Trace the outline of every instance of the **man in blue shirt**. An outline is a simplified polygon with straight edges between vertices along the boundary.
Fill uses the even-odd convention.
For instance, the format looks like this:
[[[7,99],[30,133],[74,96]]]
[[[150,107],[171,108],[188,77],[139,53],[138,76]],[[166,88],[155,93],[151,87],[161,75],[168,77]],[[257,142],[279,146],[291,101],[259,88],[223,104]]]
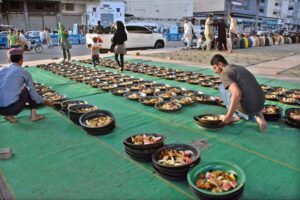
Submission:
[[[36,92],[33,82],[32,78],[29,72],[25,70],[21,67],[23,63],[23,52],[21,49],[13,48],[8,51],[8,60],[10,64],[9,66],[0,68],[0,115],[4,115],[4,119],[12,123],[16,123],[17,119],[14,117],[22,111],[27,103],[28,103],[31,110],[31,115],[30,120],[34,122],[35,121],[40,120],[45,117],[36,113],[36,106],[43,103],[51,107],[53,104],[52,102],[47,100],[43,100],[41,96]]]

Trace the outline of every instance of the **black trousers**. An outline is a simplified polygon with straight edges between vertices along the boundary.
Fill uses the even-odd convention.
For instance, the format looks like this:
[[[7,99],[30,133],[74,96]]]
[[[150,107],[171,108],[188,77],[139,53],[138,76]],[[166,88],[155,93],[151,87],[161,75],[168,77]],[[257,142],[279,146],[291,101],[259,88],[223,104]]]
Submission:
[[[222,51],[220,50],[223,50],[223,46],[224,46],[224,50],[227,50],[227,42],[226,37],[224,38],[219,38],[218,49],[218,50]]]
[[[115,54],[115,57],[116,61],[121,68],[122,72],[124,69],[124,56],[125,55],[121,54]],[[120,55],[120,62],[118,58],[119,56]]]
[[[37,103],[33,100],[32,100],[28,90],[27,87],[24,87],[20,95],[20,96],[19,100],[12,104],[6,107],[2,108],[0,108],[0,115],[8,116],[11,115],[15,115],[19,114],[25,107],[27,102],[29,104],[29,108],[31,109],[35,109],[37,107]]]
[[[93,67],[97,67],[95,66],[100,63],[99,59],[99,55],[92,55],[92,59]]]

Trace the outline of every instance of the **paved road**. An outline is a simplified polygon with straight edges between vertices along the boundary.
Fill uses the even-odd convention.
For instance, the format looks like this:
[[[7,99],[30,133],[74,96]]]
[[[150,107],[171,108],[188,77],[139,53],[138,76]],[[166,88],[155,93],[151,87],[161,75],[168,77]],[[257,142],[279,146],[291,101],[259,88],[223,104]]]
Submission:
[[[50,59],[55,59],[53,60],[61,59],[62,57],[62,52],[61,47],[56,47],[49,49],[46,47],[48,46],[44,46],[44,50],[42,54],[38,54],[33,51],[29,52],[25,52],[24,60],[27,61],[32,61]],[[81,56],[88,55],[90,54],[90,50],[84,45],[73,45],[73,46],[71,50],[71,55],[74,56]],[[1,49],[0,52],[0,64],[4,64],[7,63],[7,54],[6,56],[7,50],[5,49]],[[168,42],[166,46],[166,48],[171,48],[178,47],[183,45],[182,42]]]

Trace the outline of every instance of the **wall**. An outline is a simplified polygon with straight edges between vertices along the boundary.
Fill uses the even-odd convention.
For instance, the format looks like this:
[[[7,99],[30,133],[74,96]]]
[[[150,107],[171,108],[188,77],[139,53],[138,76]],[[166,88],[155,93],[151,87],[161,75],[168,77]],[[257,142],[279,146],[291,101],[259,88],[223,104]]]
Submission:
[[[281,16],[282,7],[280,6],[275,6],[275,3],[280,1],[276,0],[268,0],[267,10],[266,17],[275,18],[280,18]],[[274,14],[274,12],[278,13],[279,14]],[[283,3],[281,2],[280,2],[281,4]]]
[[[126,14],[131,14],[135,16],[136,17],[152,19],[181,19],[186,16],[191,17],[193,16],[193,0],[171,0],[173,1],[167,0],[127,0],[125,1],[126,5]]]
[[[289,1],[290,0],[282,0],[281,9],[281,18],[283,19],[287,18],[288,13]]]
[[[86,7],[85,4],[74,4],[74,10],[72,11],[68,11],[66,10],[66,6],[64,2],[62,5],[62,13],[65,14],[63,13],[74,14],[81,14],[85,12],[86,11]]]
[[[193,3],[193,12],[210,12],[225,11],[225,0],[194,0]]]

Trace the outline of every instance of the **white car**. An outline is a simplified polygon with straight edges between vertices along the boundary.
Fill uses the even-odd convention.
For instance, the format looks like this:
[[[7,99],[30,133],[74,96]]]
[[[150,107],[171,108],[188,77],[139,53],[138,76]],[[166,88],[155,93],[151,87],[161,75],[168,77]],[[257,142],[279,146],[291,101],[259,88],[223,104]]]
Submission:
[[[29,31],[25,33],[25,36],[30,37],[37,37],[38,36],[39,38],[40,31]]]
[[[166,44],[166,37],[163,35],[158,33],[154,33],[149,29],[143,26],[133,25],[125,25],[127,34],[127,40],[125,43],[127,49],[149,48],[164,48]],[[112,32],[108,34],[86,34],[86,43],[88,44],[92,44],[92,39],[95,37],[101,37],[103,41],[102,45],[102,49],[106,50],[110,49],[112,43],[110,42],[113,36]]]

